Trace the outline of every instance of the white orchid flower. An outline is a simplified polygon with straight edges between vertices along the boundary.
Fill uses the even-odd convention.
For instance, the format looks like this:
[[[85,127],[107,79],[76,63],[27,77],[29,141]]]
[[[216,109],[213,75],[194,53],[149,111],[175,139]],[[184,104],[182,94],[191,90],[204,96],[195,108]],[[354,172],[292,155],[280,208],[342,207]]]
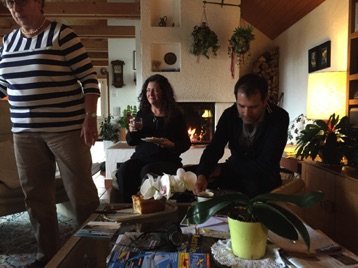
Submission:
[[[197,181],[197,177],[195,173],[188,171],[186,172],[183,168],[179,168],[177,171],[177,175],[176,175],[179,179],[183,186],[180,187],[184,189],[180,192],[185,192],[183,191],[188,190],[192,191],[194,189],[196,181]]]
[[[171,189],[171,180],[170,178],[171,176],[167,174],[165,174],[161,177],[160,182],[160,193],[168,199],[172,196]]]
[[[197,178],[196,174],[190,171],[186,171],[188,172],[185,172],[184,179],[185,188],[190,191],[192,191],[194,190],[197,179]]]
[[[151,174],[147,174],[147,179],[143,183],[140,189],[140,191],[144,199],[148,199],[152,197],[157,200],[163,198],[161,197],[165,197],[168,199],[172,197],[175,192],[184,192],[186,189],[191,191],[194,189],[197,178],[196,174],[192,172],[187,172],[183,169],[179,168],[175,175],[164,174],[163,176],[155,178]]]
[[[154,196],[158,191],[159,187],[158,183],[159,179],[155,180],[153,176],[151,174],[147,174],[147,176],[148,178],[144,181],[142,185],[141,184],[140,192],[143,197],[143,199],[148,199]]]
[[[155,193],[153,197],[155,200],[159,200],[164,196],[159,192],[161,191],[155,191]]]

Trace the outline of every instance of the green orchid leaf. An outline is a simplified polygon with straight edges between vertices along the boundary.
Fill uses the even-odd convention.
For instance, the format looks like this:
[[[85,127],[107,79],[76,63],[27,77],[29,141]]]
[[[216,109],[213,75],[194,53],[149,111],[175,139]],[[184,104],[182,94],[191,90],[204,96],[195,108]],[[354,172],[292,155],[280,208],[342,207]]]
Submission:
[[[219,211],[231,205],[237,204],[241,204],[246,205],[249,201],[248,197],[241,193],[236,193],[232,194],[227,194],[219,196],[207,201],[203,202],[199,202],[190,207],[187,213],[187,218],[190,223],[194,223],[198,224],[204,222],[214,215]]]
[[[256,203],[252,209],[258,220],[263,224],[270,230],[275,233],[283,237],[294,241],[298,239],[298,234],[296,230],[292,224],[285,215],[278,210],[274,207],[270,205],[262,203]]]
[[[259,202],[277,201],[280,202],[291,203],[304,208],[309,207],[318,202],[322,200],[324,196],[324,193],[319,191],[313,191],[311,192],[307,192],[301,195],[291,195],[275,193],[271,193],[263,194],[253,198],[250,202],[252,204]]]
[[[307,247],[308,252],[310,248],[310,237],[308,231],[306,227],[303,223],[301,219],[294,214],[292,213],[288,210],[280,206],[275,204],[270,204],[274,207],[284,215],[291,223],[301,236],[303,240]]]

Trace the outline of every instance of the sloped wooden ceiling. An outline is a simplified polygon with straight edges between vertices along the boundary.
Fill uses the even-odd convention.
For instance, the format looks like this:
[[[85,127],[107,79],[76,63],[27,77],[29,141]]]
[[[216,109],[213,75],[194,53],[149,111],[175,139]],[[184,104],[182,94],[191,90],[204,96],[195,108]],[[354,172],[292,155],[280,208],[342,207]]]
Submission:
[[[243,19],[251,24],[271,39],[274,39],[318,6],[326,0],[241,0],[241,15]]]
[[[82,0],[74,2],[54,0],[46,0],[45,5],[45,10],[46,16],[50,19],[59,21],[71,26],[81,38],[88,51],[91,58],[96,66],[104,66],[108,65],[108,38],[135,38],[135,32],[134,26],[107,26],[107,19],[111,18],[124,19],[122,18],[136,19],[140,18],[140,5],[139,0],[133,3],[109,3],[105,0]],[[279,35],[294,24],[319,5],[325,0],[241,0],[241,10],[242,18],[251,24],[271,39],[275,39]],[[0,36],[3,36],[17,26],[14,22],[8,10],[0,4]],[[212,0],[212,1],[220,3],[222,0]]]

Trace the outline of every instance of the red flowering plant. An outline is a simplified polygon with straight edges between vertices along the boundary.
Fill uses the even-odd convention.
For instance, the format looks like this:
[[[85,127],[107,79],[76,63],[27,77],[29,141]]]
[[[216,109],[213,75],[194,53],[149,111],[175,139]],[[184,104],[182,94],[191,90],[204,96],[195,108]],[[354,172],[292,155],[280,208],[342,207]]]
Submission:
[[[303,159],[310,157],[314,160],[318,155],[324,163],[331,164],[341,164],[342,159],[345,155],[347,146],[350,139],[351,128],[349,123],[349,119],[346,115],[340,119],[334,112],[327,121],[321,120],[317,120],[312,124],[307,125],[298,138],[298,143],[296,149],[296,157]]]

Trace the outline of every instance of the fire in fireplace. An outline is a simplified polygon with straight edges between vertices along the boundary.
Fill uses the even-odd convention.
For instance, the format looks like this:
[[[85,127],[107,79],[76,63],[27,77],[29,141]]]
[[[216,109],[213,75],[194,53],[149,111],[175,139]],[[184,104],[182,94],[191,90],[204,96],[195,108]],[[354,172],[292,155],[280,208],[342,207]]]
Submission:
[[[179,102],[178,104],[184,116],[188,129],[188,134],[193,144],[206,144],[210,142],[213,136],[214,132],[214,126],[215,104],[211,102]]]

